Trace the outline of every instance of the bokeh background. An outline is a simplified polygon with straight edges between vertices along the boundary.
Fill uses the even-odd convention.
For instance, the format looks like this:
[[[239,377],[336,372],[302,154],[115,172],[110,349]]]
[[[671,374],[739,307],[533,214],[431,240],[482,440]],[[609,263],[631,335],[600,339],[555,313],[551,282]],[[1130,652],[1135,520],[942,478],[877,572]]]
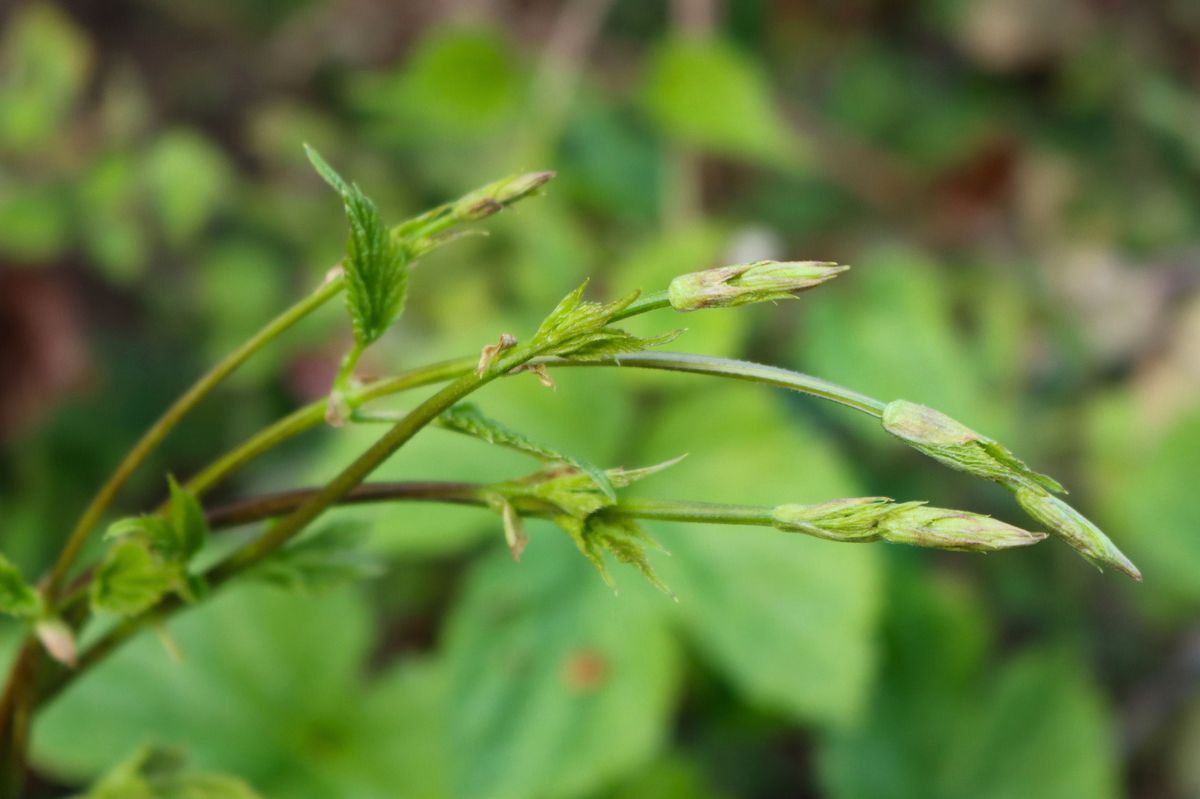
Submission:
[[[243,587],[169,624],[185,659],[176,664],[151,633],[52,705],[35,730],[36,796],[64,796],[148,740],[182,747],[198,767],[241,774],[268,797],[592,797],[1071,798],[1200,796],[1200,146],[1200,6],[1186,0],[639,1],[113,0],[9,3],[0,16],[0,546],[31,575],[45,569],[77,511],[135,437],[202,368],[311,286],[338,257],[346,235],[338,201],[310,172],[300,145],[310,141],[396,220],[509,172],[550,167],[560,174],[544,195],[486,222],[490,236],[459,241],[420,263],[403,320],[367,358],[372,375],[475,351],[503,331],[527,333],[555,301],[588,274],[597,294],[663,287],[673,274],[760,257],[837,260],[855,269],[797,302],[691,315],[678,348],[789,365],[882,397],[923,401],[989,433],[1055,476],[1142,568],[1144,584],[1097,572],[1058,541],[990,557],[820,543],[753,529],[653,525],[672,555],[654,560],[680,599],[674,604],[621,568],[615,597],[554,528],[536,526],[523,562],[510,562],[493,515],[417,505],[356,511],[387,571],[367,583],[310,596]],[[653,496],[773,503],[880,494],[987,512],[1020,524],[1023,517],[1005,492],[946,471],[847,411],[811,399],[684,376],[565,369],[552,393],[529,377],[504,381],[480,397],[484,410],[532,436],[602,465],[643,465],[688,451],[688,460],[638,488]],[[350,330],[332,304],[261,355],[197,411],[122,496],[126,513],[158,501],[166,469],[183,477],[264,424],[324,392]],[[251,467],[214,499],[317,481],[338,471],[377,430],[317,430]],[[429,430],[381,470],[385,477],[499,479],[533,466],[452,434]],[[679,320],[639,319],[638,330],[663,331]]]

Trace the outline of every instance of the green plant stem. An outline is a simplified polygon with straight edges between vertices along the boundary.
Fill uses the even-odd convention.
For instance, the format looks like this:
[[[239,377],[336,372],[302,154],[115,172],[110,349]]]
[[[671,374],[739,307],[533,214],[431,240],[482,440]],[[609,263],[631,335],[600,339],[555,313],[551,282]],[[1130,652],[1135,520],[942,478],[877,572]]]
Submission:
[[[610,321],[615,322],[652,311],[662,309],[670,306],[669,294],[667,290],[641,295],[629,305],[614,315]]]
[[[285,542],[300,521],[292,521],[282,534],[278,530],[289,519],[310,519],[328,506],[401,501],[425,501],[475,506],[488,508],[487,484],[435,481],[403,481],[358,484],[333,499],[329,487],[286,491],[244,499],[206,511],[207,518],[213,530],[244,525],[287,514],[269,533],[221,564],[206,576],[213,589],[261,561],[264,556]],[[730,525],[775,526],[770,507],[634,498],[624,498],[606,511],[643,519]],[[37,705],[43,704],[144,627],[189,606],[170,595],[150,612],[123,622],[104,635],[83,653],[75,670],[58,669],[38,686]],[[467,381],[459,381],[428,400],[431,409],[401,429],[404,434],[417,424],[416,420],[431,413],[435,399],[439,405],[453,395],[469,393]],[[551,515],[553,511],[532,500],[529,504],[516,503],[522,515],[538,516]],[[356,463],[373,460],[382,448],[369,450]],[[379,442],[395,443],[386,436]]]
[[[832,383],[799,372],[743,361],[682,353],[646,352],[586,361],[551,358],[531,361],[555,367],[591,366],[641,368],[711,375],[762,383],[785,388],[840,403],[878,418],[882,412],[884,403]],[[237,469],[288,439],[323,423],[325,403],[323,398],[301,408],[259,432],[205,468],[186,483],[185,487],[198,495],[205,493]],[[473,371],[478,361],[476,355],[436,363],[361,387],[349,395],[353,404],[357,405],[414,388],[448,380]],[[664,307],[654,299],[642,311]]]
[[[215,567],[208,576],[214,588],[239,573],[255,565],[265,556],[287,542],[332,504],[336,502],[360,483],[380,464],[446,409],[500,375],[497,371],[480,375],[473,373],[461,376],[418,405],[329,483],[303,502],[264,534]]]
[[[624,498],[607,510],[636,518],[701,523],[775,526],[771,507],[635,498]],[[344,495],[336,504],[343,505],[406,501],[424,501],[485,507],[490,508],[488,497],[490,488],[487,484],[443,481],[397,481],[389,482],[363,483]],[[211,529],[218,530],[257,522],[290,512],[317,494],[318,488],[285,491],[246,498],[208,510],[206,516]],[[554,513],[539,503],[523,504],[518,500],[517,507],[523,514],[538,516]]]
[[[302,407],[259,432],[206,467],[185,484],[186,488],[199,496],[205,493],[234,471],[255,458],[296,435],[320,425],[324,422],[326,399],[321,399]],[[456,378],[474,369],[478,357],[468,357],[436,363],[356,388],[349,397],[355,405],[399,392]]]
[[[257,333],[215,365],[174,402],[132,448],[88,505],[67,540],[45,582],[43,589],[47,602],[52,604],[90,534],[128,479],[186,414],[193,408],[223,380],[269,342],[340,292],[345,282],[339,273],[323,283],[319,288],[275,318]]]
[[[686,353],[647,351],[638,353],[588,361],[582,360],[559,359],[546,361],[549,366],[617,366],[711,375],[759,383],[792,390],[841,404],[880,419],[886,403],[831,382],[792,370],[740,360]]]

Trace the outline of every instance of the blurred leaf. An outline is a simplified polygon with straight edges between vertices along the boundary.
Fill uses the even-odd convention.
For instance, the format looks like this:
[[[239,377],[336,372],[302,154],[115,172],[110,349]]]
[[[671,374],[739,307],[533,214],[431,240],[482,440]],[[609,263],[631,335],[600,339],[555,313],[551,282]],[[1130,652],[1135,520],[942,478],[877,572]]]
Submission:
[[[806,335],[799,338],[799,357],[805,369],[886,402],[900,398],[924,404],[944,412],[997,439],[1014,442],[1014,448],[1020,449],[1021,436],[1013,434],[997,388],[1014,388],[1003,374],[987,374],[973,341],[956,328],[952,293],[945,272],[929,259],[913,253],[891,249],[859,259],[850,273],[822,290],[807,309],[805,320]],[[1004,363],[1001,368],[1015,371],[1020,364]],[[985,305],[987,298],[980,296],[972,302]]]
[[[177,127],[160,134],[145,155],[144,175],[152,204],[158,214],[167,242],[176,248],[188,244],[202,229],[225,200],[233,182],[233,173],[224,153],[197,131]]]
[[[989,621],[980,598],[967,581],[957,581],[915,564],[890,569],[885,605],[888,617],[880,639],[886,650],[867,713],[857,724],[830,734],[822,741],[817,770],[832,799],[930,799],[941,773],[954,730],[974,707],[983,666],[988,653]]]
[[[1114,432],[1120,443],[1106,453],[1096,453],[1097,499],[1104,514],[1134,558],[1142,562],[1148,586],[1161,595],[1168,595],[1193,607],[1200,603],[1200,538],[1195,533],[1196,520],[1200,517],[1200,493],[1194,488],[1197,454],[1200,450],[1200,412],[1193,412],[1179,419],[1169,429],[1146,442],[1144,424],[1124,414],[1110,420],[1119,426]]]
[[[665,582],[678,594],[677,612],[684,628],[714,665],[751,701],[807,721],[829,724],[849,722],[862,710],[875,662],[873,637],[879,606],[879,573],[875,548],[812,540],[763,529],[648,524],[672,555],[656,562]],[[827,442],[784,414],[769,393],[741,386],[713,386],[673,406],[654,426],[648,457],[661,457],[684,446],[693,449],[689,458],[657,479],[655,495],[739,503],[817,502],[859,492],[845,465]]]
[[[384,570],[384,564],[364,548],[365,534],[360,525],[349,523],[334,523],[306,535],[277,551],[255,569],[254,576],[280,586],[305,593],[318,594],[343,585],[378,575]]]
[[[1077,659],[1043,653],[1026,654],[1007,665],[990,688],[979,676],[966,687],[958,680],[946,686],[938,682],[947,674],[934,660],[932,673],[906,672],[899,680],[887,679],[881,687],[879,703],[866,726],[833,742],[822,763],[825,780],[834,799],[953,799],[966,796],[993,799],[1066,799],[1084,796],[1102,798],[1119,796],[1115,752],[1104,707]],[[912,640],[904,643],[910,656],[926,642]]]
[[[140,276],[144,270],[148,246],[145,230],[140,215],[140,195],[136,160],[130,153],[119,152],[100,157],[80,183],[77,197],[83,243],[90,257],[107,277],[117,282],[127,282]]]
[[[164,563],[153,554],[145,541],[137,538],[117,542],[108,552],[98,567],[90,589],[91,601],[94,608],[126,616],[137,615],[149,608],[178,583],[179,573],[174,564]]]
[[[455,755],[456,795],[473,799],[573,796],[590,792],[645,762],[662,743],[673,703],[677,654],[661,614],[662,600],[646,598],[634,590],[617,598],[588,572],[588,566],[561,536],[539,536],[519,564],[497,549],[472,572],[463,599],[449,621],[444,653],[450,672],[448,716],[451,748]]]
[[[0,149],[33,150],[56,138],[56,134],[68,127],[64,124],[87,80],[91,57],[89,41],[63,13],[48,3],[27,3],[11,14],[0,49]]]
[[[477,438],[487,443],[510,448],[533,456],[545,462],[559,461],[574,467],[588,475],[602,492],[615,499],[615,494],[606,474],[602,469],[573,457],[545,447],[497,421],[484,415],[476,404],[462,401],[442,414],[437,420],[438,426]]]
[[[253,239],[225,236],[204,254],[196,272],[198,301],[208,328],[206,351],[214,361],[237,346],[259,330],[265,320],[270,318],[286,305],[288,280],[294,270],[274,249]],[[275,348],[269,348],[258,353],[228,379],[233,383],[258,386],[278,370],[283,355]]]
[[[42,614],[42,602],[40,596],[24,579],[19,569],[4,556],[0,554],[0,612],[19,617],[32,618]]]
[[[15,177],[0,174],[0,251],[13,258],[34,261],[47,261],[60,255],[70,243],[71,225],[68,195],[58,186],[35,183],[24,185]]]
[[[351,84],[351,96],[361,109],[390,123],[390,136],[436,138],[449,135],[461,139],[479,138],[490,134],[514,112],[519,95],[520,80],[514,56],[501,32],[484,28],[447,28],[424,34],[402,68],[390,74],[364,76]]]
[[[1086,674],[1086,665],[1075,657],[1038,653],[1023,656],[1005,667],[989,697],[977,708],[972,724],[946,730],[953,744],[946,754],[945,797],[971,796],[980,799],[1071,799],[1085,796],[1100,799],[1120,796],[1117,750],[1111,735],[1112,725],[1099,694]]]
[[[222,775],[185,773],[183,757],[171,751],[143,749],[105,775],[82,799],[256,799],[259,795],[240,779]]]
[[[641,771],[617,790],[606,795],[606,799],[644,799],[649,796],[658,799],[722,799],[724,795],[706,782],[702,771],[697,764],[678,757],[667,757],[656,761]]]
[[[34,729],[34,759],[46,773],[73,779],[94,777],[130,750],[147,742],[185,750],[198,769],[239,775],[272,799],[321,799],[332,796],[352,796],[356,799],[392,799],[397,796],[440,797],[436,787],[447,779],[439,758],[441,736],[430,735],[442,719],[440,677],[424,668],[416,673],[404,667],[377,681],[362,680],[372,621],[367,608],[352,594],[341,590],[310,598],[261,587],[245,586],[222,591],[210,601],[171,622],[171,631],[183,654],[182,664],[167,656],[153,636],[143,635],[113,655],[51,705]],[[79,735],[84,729],[104,729],[105,735]]]
[[[721,154],[778,164],[795,164],[807,157],[800,141],[790,132],[775,106],[770,87],[761,71],[751,60],[730,46],[719,42],[705,42],[674,38],[660,45],[651,62],[644,89],[644,100],[649,114],[665,134],[682,144]]]

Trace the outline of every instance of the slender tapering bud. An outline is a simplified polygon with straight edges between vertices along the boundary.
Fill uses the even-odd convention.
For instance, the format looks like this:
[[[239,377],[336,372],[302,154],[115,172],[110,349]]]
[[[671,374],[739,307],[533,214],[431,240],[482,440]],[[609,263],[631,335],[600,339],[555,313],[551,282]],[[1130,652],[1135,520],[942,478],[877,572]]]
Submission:
[[[1021,486],[1039,487],[1052,492],[1063,492],[1063,487],[1054,479],[1033,470],[1001,444],[969,428],[945,414],[931,408],[904,400],[898,400],[887,404],[882,416],[883,427],[889,432],[925,454],[955,469],[1003,484],[1015,490]]]
[[[668,287],[671,306],[677,311],[686,312],[707,308],[736,306],[745,304],[794,298],[803,291],[821,284],[850,268],[830,262],[802,261],[790,262],[760,261],[752,263],[720,267],[677,276]]]
[[[1027,531],[985,515],[922,505],[901,510],[884,519],[883,538],[890,542],[950,550],[986,552],[1034,544],[1046,538],[1046,533]]]
[[[460,222],[473,222],[495,214],[509,205],[533,194],[556,175],[551,171],[544,171],[523,174],[502,179],[475,190],[464,196],[454,203],[452,213],[455,219]]]
[[[771,511],[777,529],[846,542],[863,542],[879,540],[940,549],[986,552],[1033,544],[1045,538],[1045,534],[1027,531],[983,515],[928,506],[921,502],[896,503],[881,497],[837,500],[814,505],[781,505]]]
[[[1139,581],[1143,578],[1138,569],[1097,526],[1067,503],[1056,497],[1035,487],[1022,486],[1014,492],[1019,503],[1028,514],[1052,530],[1090,561],[1099,567],[1111,566]]]

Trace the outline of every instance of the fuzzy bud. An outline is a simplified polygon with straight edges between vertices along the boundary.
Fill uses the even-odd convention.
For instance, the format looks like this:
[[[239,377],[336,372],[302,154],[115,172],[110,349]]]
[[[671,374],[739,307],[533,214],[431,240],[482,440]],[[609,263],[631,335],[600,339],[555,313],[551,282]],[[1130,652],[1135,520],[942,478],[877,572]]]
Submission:
[[[1031,516],[1052,530],[1090,561],[1099,566],[1111,566],[1140,581],[1142,577],[1138,569],[1097,526],[1067,503],[1045,491],[1029,487],[1021,487],[1015,491],[1016,498],[1023,509]]]
[[[958,470],[1006,485],[1014,490],[1021,486],[1037,486],[1047,491],[1062,492],[1062,486],[1050,477],[1034,471],[1001,444],[971,429],[940,411],[904,400],[898,400],[887,404],[882,416],[883,427],[889,432],[930,457]]]
[[[482,187],[460,198],[453,206],[452,215],[458,222],[474,222],[495,214],[509,205],[531,195],[553,178],[556,174],[551,171],[541,171],[508,177]]]
[[[793,262],[759,261],[753,263],[719,267],[698,272],[681,275],[672,280],[668,292],[671,305],[676,311],[689,312],[704,308],[731,307],[745,304],[794,298],[803,291],[821,284],[850,268],[830,262],[803,261]]]
[[[933,507],[917,502],[896,503],[881,497],[836,500],[815,505],[781,505],[772,512],[776,528],[844,542],[865,542],[879,540],[932,548],[966,551],[991,551],[1032,544],[1044,539],[1046,534],[1026,531],[984,515]]]

